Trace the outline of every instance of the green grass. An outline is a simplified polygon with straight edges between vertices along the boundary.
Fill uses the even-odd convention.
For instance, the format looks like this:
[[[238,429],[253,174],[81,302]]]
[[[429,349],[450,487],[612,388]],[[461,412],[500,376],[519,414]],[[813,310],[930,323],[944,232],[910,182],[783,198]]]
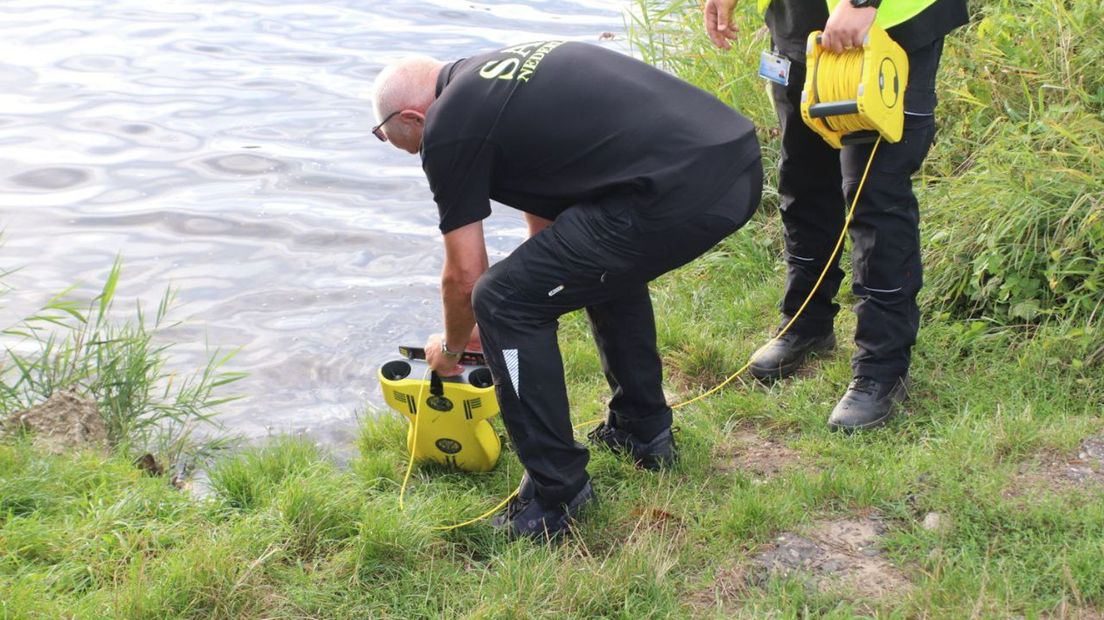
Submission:
[[[450,474],[431,467],[416,468],[407,510],[399,512],[396,495],[404,461],[404,422],[392,414],[367,424],[359,443],[362,455],[349,470],[336,470],[316,447],[288,438],[223,461],[210,472],[213,496],[196,502],[134,469],[127,459],[90,454],[43,456],[21,440],[0,444],[0,610],[9,617],[548,617],[753,617],[772,608],[791,616],[849,617],[854,614],[955,617],[978,608],[980,617],[1034,616],[1067,602],[1089,608],[1104,602],[1104,493],[1061,492],[1023,498],[1004,495],[1020,467],[1042,453],[1071,454],[1082,437],[1104,429],[1101,369],[1072,370],[1060,362],[1043,334],[1028,340],[1010,329],[965,339],[960,324],[926,325],[917,354],[918,393],[907,416],[881,432],[845,437],[827,432],[823,419],[849,373],[845,351],[823,359],[816,374],[772,387],[734,387],[678,415],[684,458],[673,472],[650,475],[606,453],[595,453],[591,467],[602,502],[581,525],[577,535],[559,547],[506,541],[481,524],[448,533],[430,529],[476,514],[510,491],[522,472],[510,453],[489,475]],[[875,509],[887,522],[886,552],[915,583],[907,597],[871,601],[811,592],[795,581],[777,580],[758,586],[726,580],[777,534],[823,519],[845,517]],[[718,471],[714,452],[742,428],[756,428],[802,454],[803,465],[761,484],[745,471]],[[665,313],[693,312],[687,278],[717,293],[730,285],[687,269],[665,280]],[[586,369],[595,364],[593,350],[582,345],[585,323],[575,315],[565,322],[573,362]],[[603,390],[597,381],[577,377],[573,396],[580,412],[596,410]],[[731,328],[735,360],[747,353],[763,327],[750,324]],[[928,510],[951,514],[954,528],[938,535],[919,526]],[[752,301],[731,302],[754,314]]]
[[[1100,335],[1099,254],[1101,74],[1098,3],[976,2],[974,22],[950,40],[942,76],[941,134],[919,182],[931,285],[924,292],[925,319],[913,360],[914,391],[905,414],[880,431],[847,436],[828,432],[825,419],[850,377],[849,346],[817,360],[810,372],[768,388],[738,380],[722,392],[677,412],[682,459],[671,472],[646,473],[607,453],[594,452],[590,467],[601,502],[561,546],[506,541],[483,523],[450,532],[433,529],[481,513],[514,489],[522,470],[510,452],[488,474],[463,474],[416,466],[403,512],[397,503],[405,460],[405,421],[388,411],[364,423],[359,456],[348,469],[335,469],[323,450],[289,438],[221,459],[209,472],[211,493],[195,500],[136,470],[128,457],[89,453],[46,456],[21,437],[0,442],[0,618],[629,618],[1074,617],[1104,610],[1104,488],[1071,484],[1051,489],[1024,484],[1024,473],[1075,456],[1083,437],[1104,434],[1104,349]],[[765,206],[748,227],[693,264],[656,282],[653,291],[672,400],[695,396],[740,366],[774,326],[782,274],[774,181],[769,178]],[[882,551],[912,585],[882,598],[811,589],[799,578],[746,579],[757,554],[779,536],[822,521],[877,514],[886,528]],[[636,13],[632,37],[644,56],[729,99],[760,125],[768,160],[775,158],[774,118],[751,64],[764,42],[750,3],[741,3],[739,49],[730,56],[713,51],[699,31],[697,6],[677,1],[664,10],[644,3]],[[578,314],[564,318],[561,335],[576,422],[601,416],[607,394],[585,320]],[[767,479],[727,462],[723,456],[737,435],[751,431],[801,455],[797,464]],[[949,528],[931,532],[921,525],[929,511],[950,516]],[[854,328],[853,316],[844,312],[837,327],[842,337]]]
[[[349,470],[336,470],[313,445],[284,439],[224,461],[211,471],[212,496],[197,502],[138,472],[126,459],[89,454],[43,456],[21,439],[0,444],[0,547],[0,610],[9,617],[610,617],[752,617],[772,608],[791,616],[865,614],[952,617],[978,609],[981,617],[1033,616],[1057,609],[1062,601],[1088,608],[1104,605],[1104,494],[1067,491],[1022,497],[1005,494],[1021,467],[1041,453],[1071,454],[1083,437],[1104,429],[1101,371],[1053,367],[1045,340],[1006,332],[964,344],[956,325],[928,325],[917,355],[918,394],[905,417],[879,432],[847,437],[827,432],[823,418],[849,373],[844,351],[822,360],[817,374],[773,387],[733,388],[678,415],[684,458],[671,473],[648,474],[609,454],[594,453],[591,470],[603,502],[581,524],[577,535],[558,547],[506,541],[481,524],[448,533],[431,529],[479,513],[510,491],[522,472],[512,454],[506,454],[494,473],[469,475],[416,467],[406,512],[396,506],[402,470],[404,423],[390,414],[367,424],[360,445],[362,456]],[[915,584],[910,594],[885,600],[866,600],[811,592],[792,579],[719,587],[777,535],[822,519],[849,517],[873,509],[887,522],[886,552]],[[715,451],[743,428],[754,428],[802,454],[802,464],[762,483],[745,471],[718,469]],[[602,391],[596,381],[577,381],[573,398],[592,410]],[[952,530],[934,534],[919,525],[928,510],[952,515]],[[752,343],[761,326],[734,327],[732,341]],[[586,327],[574,316],[564,326],[573,338]],[[594,352],[581,348],[571,355],[587,366]],[[670,286],[695,274],[685,270],[664,283]]]

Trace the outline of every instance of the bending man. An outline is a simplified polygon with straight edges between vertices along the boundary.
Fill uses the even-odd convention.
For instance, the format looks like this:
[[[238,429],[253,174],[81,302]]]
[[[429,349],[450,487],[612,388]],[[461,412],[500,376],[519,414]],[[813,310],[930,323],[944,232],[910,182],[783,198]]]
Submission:
[[[641,466],[654,469],[670,464],[676,455],[670,428],[672,412],[665,399],[648,281],[700,255],[747,221],[759,203],[762,181],[759,147],[751,123],[709,94],[628,56],[583,43],[547,41],[508,48],[446,64],[426,58],[409,58],[387,67],[377,79],[374,103],[378,120],[377,137],[420,157],[439,211],[445,251],[442,285],[445,330],[426,345],[429,365],[442,375],[456,374],[458,359],[476,327],[494,379],[504,423],[526,472],[515,500],[496,521],[516,536],[557,536],[594,496],[586,469],[589,451],[574,440],[557,331],[559,316],[585,307],[611,391],[608,419],[590,434],[593,443],[630,455]],[[503,260],[488,268],[482,220],[491,214],[490,199],[524,211],[531,237]]]

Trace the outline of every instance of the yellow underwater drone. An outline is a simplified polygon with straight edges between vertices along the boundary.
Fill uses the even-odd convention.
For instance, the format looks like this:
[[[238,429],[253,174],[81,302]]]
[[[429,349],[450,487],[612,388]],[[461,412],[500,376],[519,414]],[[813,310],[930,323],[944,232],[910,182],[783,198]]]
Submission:
[[[872,25],[861,48],[834,53],[821,46],[819,30],[810,34],[807,43],[807,71],[800,107],[803,121],[837,150],[846,144],[874,141],[879,135],[889,142],[898,142],[902,137],[904,117],[904,94],[908,79],[908,61],[906,53],[883,29]]]
[[[408,419],[407,446],[415,460],[432,460],[449,467],[467,471],[485,472],[494,469],[501,451],[501,441],[488,419],[499,413],[491,376],[481,353],[466,352],[459,362],[465,366],[463,374],[453,377],[440,377],[434,372],[428,372],[424,349],[413,347],[400,347],[400,353],[405,359],[393,360],[382,365],[378,373],[384,398],[390,406]]]

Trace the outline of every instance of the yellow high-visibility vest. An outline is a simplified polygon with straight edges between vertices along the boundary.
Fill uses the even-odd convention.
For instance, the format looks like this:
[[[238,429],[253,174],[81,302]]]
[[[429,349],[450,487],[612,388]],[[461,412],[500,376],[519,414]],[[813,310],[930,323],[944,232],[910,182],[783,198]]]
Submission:
[[[911,19],[936,2],[936,0],[884,0],[878,9],[875,23],[884,29],[888,29]],[[761,14],[765,12],[772,0],[758,0],[758,9]],[[840,0],[826,0],[830,12],[835,9]]]

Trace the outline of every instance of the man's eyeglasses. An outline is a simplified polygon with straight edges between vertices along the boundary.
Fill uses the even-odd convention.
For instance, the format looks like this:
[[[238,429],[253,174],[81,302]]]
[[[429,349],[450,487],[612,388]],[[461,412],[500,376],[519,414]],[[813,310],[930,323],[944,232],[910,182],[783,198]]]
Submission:
[[[395,116],[401,113],[401,110],[397,110],[387,116],[377,125],[371,129],[371,132],[381,141],[387,142],[387,138],[384,132],[382,131],[382,127]]]

